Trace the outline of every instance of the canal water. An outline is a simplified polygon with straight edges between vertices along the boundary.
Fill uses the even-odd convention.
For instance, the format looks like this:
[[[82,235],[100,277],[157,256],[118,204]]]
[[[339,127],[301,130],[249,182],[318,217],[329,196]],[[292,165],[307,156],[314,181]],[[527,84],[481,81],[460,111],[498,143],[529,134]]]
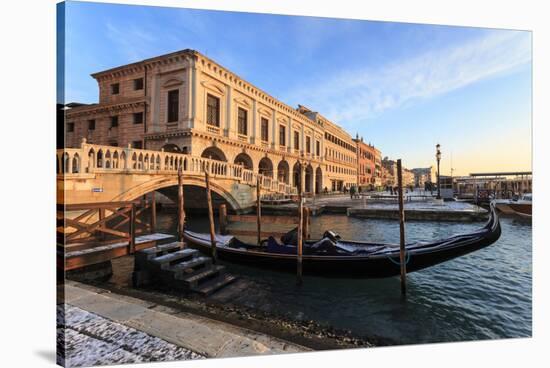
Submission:
[[[298,320],[314,320],[322,324],[349,331],[360,337],[374,337],[398,344],[428,343],[532,336],[532,230],[530,224],[513,218],[501,218],[502,234],[499,240],[489,247],[445,263],[407,275],[408,294],[405,301],[400,295],[400,278],[374,279],[339,279],[305,276],[302,287],[297,288],[294,275],[227,263],[228,271],[239,276],[241,292],[232,294],[224,300],[224,291],[220,292],[220,301],[254,308]],[[399,226],[397,221],[351,218],[344,215],[323,215],[311,219],[311,238],[317,238],[327,229],[332,229],[347,239],[399,243]],[[429,241],[471,231],[479,227],[480,223],[426,222],[406,222],[406,241]],[[175,231],[175,214],[158,213],[159,230]],[[195,231],[209,231],[206,217],[190,216],[188,228]]]

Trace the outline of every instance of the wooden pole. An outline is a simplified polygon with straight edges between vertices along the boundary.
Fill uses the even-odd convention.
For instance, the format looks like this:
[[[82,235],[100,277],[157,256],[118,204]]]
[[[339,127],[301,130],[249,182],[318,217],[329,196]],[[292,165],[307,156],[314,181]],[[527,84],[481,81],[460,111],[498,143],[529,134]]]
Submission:
[[[150,229],[151,233],[155,233],[156,231],[157,218],[156,217],[156,192],[154,191],[152,192],[151,193],[151,210]]]
[[[212,252],[213,263],[215,264],[217,261],[216,243],[215,234],[215,227],[214,222],[212,202],[210,186],[209,181],[209,176],[208,169],[206,169],[205,174],[207,198],[208,212],[209,219],[210,233]]]
[[[310,236],[310,212],[309,208],[305,207],[303,209],[303,239],[307,240]]]
[[[186,217],[184,209],[184,203],[183,180],[183,175],[181,167],[178,170],[178,241],[183,243],[184,239],[185,217]]]
[[[261,211],[260,190],[260,184],[261,182],[259,174],[257,178],[256,194],[257,198],[256,197],[257,211],[257,244],[260,245],[261,239]]]
[[[224,235],[227,234],[227,209],[226,204],[221,204],[219,208],[219,218],[220,234]]]
[[[136,226],[135,222],[136,216],[136,211],[135,204],[133,203],[131,204],[130,225],[129,223],[130,229],[129,231],[130,235],[129,245],[130,247],[130,254],[133,254],[135,251],[135,246]]]
[[[302,163],[299,167],[300,171],[300,178],[298,191],[299,197],[299,205],[298,207],[299,211],[299,215],[297,247],[297,285],[302,285],[302,254],[303,232],[303,194],[302,185],[303,181],[302,172]]]
[[[397,163],[398,185],[399,207],[400,235],[400,260],[401,288],[401,292],[404,296],[406,293],[406,272],[405,249],[405,217],[404,212],[403,193],[402,172],[402,168],[401,159],[397,159]]]

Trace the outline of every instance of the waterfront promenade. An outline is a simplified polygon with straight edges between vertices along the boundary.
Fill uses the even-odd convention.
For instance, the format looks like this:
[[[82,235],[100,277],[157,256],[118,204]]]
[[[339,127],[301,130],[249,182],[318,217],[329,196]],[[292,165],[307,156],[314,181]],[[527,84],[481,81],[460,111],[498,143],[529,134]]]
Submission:
[[[398,207],[397,196],[392,196],[387,192],[372,192],[352,199],[349,194],[337,194],[307,198],[306,205],[310,210],[313,216],[330,213],[335,214],[344,214],[355,217],[378,219],[398,219]],[[407,220],[432,221],[484,221],[488,219],[488,211],[476,205],[464,202],[438,200],[429,195],[419,194],[422,192],[411,192],[405,195],[404,209]],[[294,202],[274,205],[261,205],[264,213],[283,215],[297,211],[297,206]]]

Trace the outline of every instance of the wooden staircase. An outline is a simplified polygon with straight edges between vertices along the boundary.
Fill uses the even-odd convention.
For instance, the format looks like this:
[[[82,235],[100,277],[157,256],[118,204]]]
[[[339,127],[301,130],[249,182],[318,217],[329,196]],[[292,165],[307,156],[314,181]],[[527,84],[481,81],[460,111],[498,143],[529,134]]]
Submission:
[[[157,283],[179,290],[187,292],[195,292],[205,296],[212,294],[235,280],[235,276],[226,273],[224,266],[212,264],[212,258],[201,255],[196,249],[184,248],[184,243],[178,242],[171,242],[142,250],[135,253],[134,271],[132,277],[133,283],[135,287]]]

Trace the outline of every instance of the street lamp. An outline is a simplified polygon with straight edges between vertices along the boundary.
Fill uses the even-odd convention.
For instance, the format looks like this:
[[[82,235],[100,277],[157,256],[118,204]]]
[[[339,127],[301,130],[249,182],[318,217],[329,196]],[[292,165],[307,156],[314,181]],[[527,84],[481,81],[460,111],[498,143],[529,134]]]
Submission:
[[[436,150],[437,170],[437,199],[441,199],[440,188],[440,163],[441,157],[440,144],[437,144],[436,146]]]

